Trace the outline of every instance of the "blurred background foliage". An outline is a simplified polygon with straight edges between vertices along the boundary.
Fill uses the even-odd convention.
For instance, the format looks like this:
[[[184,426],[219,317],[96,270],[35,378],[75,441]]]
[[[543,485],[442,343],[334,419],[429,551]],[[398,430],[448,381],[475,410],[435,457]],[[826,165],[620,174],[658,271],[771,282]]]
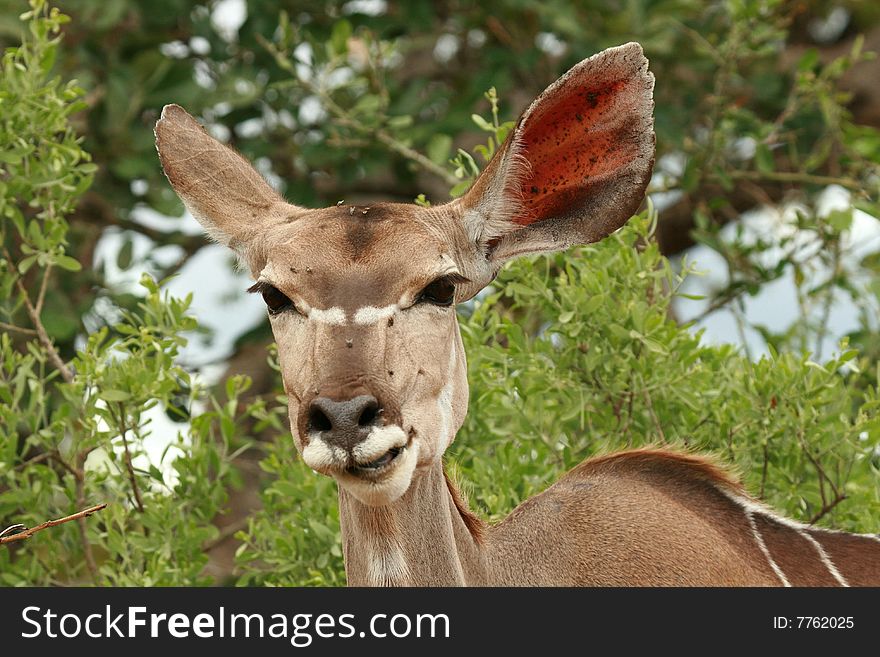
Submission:
[[[471,367],[471,412],[447,459],[480,515],[496,520],[577,462],[599,451],[646,444],[672,444],[715,453],[742,474],[751,492],[799,520],[863,532],[880,528],[880,428],[876,409],[880,257],[858,239],[853,223],[880,216],[880,152],[880,5],[859,1],[503,0],[495,3],[362,0],[335,2],[68,0],[51,11],[40,1],[0,0],[0,45],[6,48],[0,85],[0,188],[3,252],[0,267],[0,527],[16,523],[32,525],[106,500],[112,504],[100,514],[0,548],[0,582],[18,584],[344,584],[334,483],[307,470],[295,455],[271,350],[269,327],[259,316],[212,368],[196,367],[179,353],[197,329],[185,299],[174,299],[158,284],[189,265],[206,244],[160,173],[151,130],[164,103],[180,103],[241,152],[291,201],[308,207],[389,200],[438,204],[465,190],[522,109],[569,66],[601,49],[635,39],[643,44],[656,78],[657,169],[650,189],[653,206],[607,243],[511,265],[476,303],[460,310]],[[704,288],[698,318],[726,312],[741,338],[738,345],[711,346],[676,310],[696,266],[681,255],[696,243],[711,251],[724,271]],[[798,311],[781,329],[746,314],[749,300],[785,278]],[[832,319],[844,301],[857,309],[858,323],[838,345]],[[758,207],[770,212],[772,229],[756,234],[742,218]],[[746,335],[760,335],[762,354],[750,352]],[[823,200],[830,190],[845,201],[829,209]],[[113,258],[97,256],[112,235]],[[160,425],[151,409],[161,409],[168,422]]]

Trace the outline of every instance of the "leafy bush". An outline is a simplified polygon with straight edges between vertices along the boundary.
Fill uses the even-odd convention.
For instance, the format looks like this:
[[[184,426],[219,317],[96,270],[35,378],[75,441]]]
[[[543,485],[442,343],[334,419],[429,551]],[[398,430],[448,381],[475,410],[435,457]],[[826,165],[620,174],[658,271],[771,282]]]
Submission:
[[[752,363],[731,346],[707,346],[699,334],[670,320],[669,305],[688,270],[676,275],[653,241],[649,219],[641,215],[603,243],[549,258],[516,262],[502,273],[492,294],[481,301],[462,327],[468,349],[472,390],[471,407],[455,452],[460,468],[473,481],[475,500],[493,517],[501,517],[520,500],[543,489],[562,472],[594,453],[646,445],[666,445],[712,453],[738,468],[752,492],[795,518],[866,531],[877,524],[875,509],[880,498],[880,458],[876,390],[865,393],[856,385],[858,368],[870,366],[843,343],[840,356],[818,365],[805,355],[775,354]]]
[[[245,449],[249,442],[242,418],[269,418],[260,402],[240,410],[237,399],[248,383],[233,379],[226,386],[227,400],[222,404],[209,397],[188,372],[174,362],[187,332],[196,324],[186,313],[190,301],[171,298],[149,276],[140,280],[145,292],[135,311],[121,312],[115,325],[91,333],[68,363],[64,361],[52,338],[65,329],[49,310],[51,302],[45,295],[48,280],[60,269],[77,273],[82,265],[66,251],[68,227],[65,217],[88,187],[94,168],[69,122],[72,114],[83,109],[81,88],[50,76],[64,17],[41,0],[31,0],[31,11],[23,16],[30,30],[21,47],[5,53],[0,80],[2,167],[0,174],[0,240],[3,246],[0,274],[2,329],[0,355],[0,517],[31,527],[103,503],[110,503],[98,516],[67,523],[0,549],[0,580],[7,585],[36,584],[179,585],[207,583],[205,545],[219,534],[211,521],[220,513],[237,473],[229,466],[235,450]],[[164,453],[177,456],[163,469],[145,459],[145,440],[150,436],[150,412],[159,406],[179,420],[192,417],[187,429],[167,446]]]

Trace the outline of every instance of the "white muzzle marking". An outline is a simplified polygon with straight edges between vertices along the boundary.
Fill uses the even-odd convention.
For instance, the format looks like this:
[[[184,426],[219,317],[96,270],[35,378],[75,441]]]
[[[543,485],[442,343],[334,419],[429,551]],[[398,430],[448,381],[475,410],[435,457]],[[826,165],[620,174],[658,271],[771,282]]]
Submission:
[[[352,451],[355,462],[362,464],[369,463],[379,458],[392,449],[404,447],[408,440],[406,434],[400,426],[391,425],[374,428],[365,440],[355,446]]]
[[[338,446],[330,445],[323,439],[323,432],[311,437],[309,444],[303,450],[302,454],[304,462],[312,469],[321,472],[326,472],[335,468],[343,467],[347,461],[347,458],[344,450]]]
[[[352,455],[356,463],[366,464],[379,458],[394,448],[404,448],[390,465],[387,474],[374,481],[346,472],[345,468],[350,464],[346,451],[337,446],[328,444],[324,439],[322,433],[312,436],[302,453],[304,463],[314,470],[334,476],[342,486],[364,504],[370,506],[382,506],[397,500],[409,487],[418,460],[419,442],[413,441],[407,446],[408,436],[400,426],[375,427],[366,439],[353,448]]]

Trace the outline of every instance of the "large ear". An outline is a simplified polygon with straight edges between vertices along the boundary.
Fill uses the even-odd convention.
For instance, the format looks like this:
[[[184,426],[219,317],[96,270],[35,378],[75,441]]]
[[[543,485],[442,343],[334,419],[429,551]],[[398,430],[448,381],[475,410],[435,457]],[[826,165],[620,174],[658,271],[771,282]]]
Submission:
[[[654,156],[653,109],[653,78],[640,44],[631,43],[604,51],[577,64],[548,88],[525,111],[507,140],[467,193],[457,201],[460,216],[485,268],[494,273],[503,261],[520,254],[559,250],[572,245],[598,241],[623,225],[639,207],[650,178]]]
[[[287,203],[240,154],[210,136],[198,122],[178,105],[166,105],[155,127],[156,144],[163,170],[170,183],[189,211],[201,223],[212,238],[232,248],[245,258],[254,237],[273,224],[288,220],[302,210]]]

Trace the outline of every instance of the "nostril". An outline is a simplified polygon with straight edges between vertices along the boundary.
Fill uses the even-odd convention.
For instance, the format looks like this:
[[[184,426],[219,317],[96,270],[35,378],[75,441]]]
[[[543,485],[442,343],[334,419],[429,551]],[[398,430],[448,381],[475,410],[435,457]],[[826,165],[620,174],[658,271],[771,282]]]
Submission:
[[[309,410],[308,427],[310,431],[328,431],[332,429],[332,423],[323,410],[313,405]]]
[[[367,404],[362,411],[358,419],[358,426],[362,427],[366,427],[374,423],[380,411],[377,402],[374,400],[367,403]]]
[[[363,439],[363,432],[379,424],[379,418],[383,411],[375,397],[368,395],[360,395],[351,399],[338,401],[325,397],[316,397],[309,405],[306,417],[306,428],[308,432],[323,433],[324,440],[354,444]]]

